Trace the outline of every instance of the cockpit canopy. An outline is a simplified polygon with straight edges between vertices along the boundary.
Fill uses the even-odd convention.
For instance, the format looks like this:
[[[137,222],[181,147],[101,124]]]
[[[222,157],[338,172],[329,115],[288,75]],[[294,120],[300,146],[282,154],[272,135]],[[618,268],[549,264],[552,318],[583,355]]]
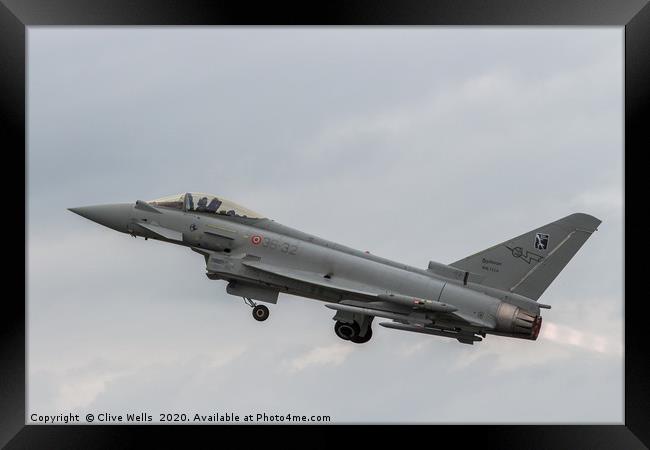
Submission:
[[[178,194],[149,201],[150,204],[157,207],[173,208],[189,212],[198,212],[257,219],[265,218],[262,215],[228,200],[222,197],[218,197],[210,194],[193,192],[193,193]]]

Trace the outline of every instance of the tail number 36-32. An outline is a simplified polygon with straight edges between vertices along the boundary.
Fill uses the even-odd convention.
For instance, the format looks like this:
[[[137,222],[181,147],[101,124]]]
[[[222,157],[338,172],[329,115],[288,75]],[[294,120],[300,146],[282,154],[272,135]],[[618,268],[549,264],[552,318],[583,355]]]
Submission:
[[[265,236],[262,240],[262,246],[271,249],[278,250],[283,253],[293,255],[297,254],[298,246],[286,242],[282,242],[278,240],[269,238]]]

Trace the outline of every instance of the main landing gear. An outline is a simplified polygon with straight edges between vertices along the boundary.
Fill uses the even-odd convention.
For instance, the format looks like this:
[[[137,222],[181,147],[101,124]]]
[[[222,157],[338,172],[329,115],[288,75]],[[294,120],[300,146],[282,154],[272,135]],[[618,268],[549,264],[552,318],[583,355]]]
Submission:
[[[251,298],[243,297],[245,303],[249,306],[253,308],[252,313],[255,320],[260,321],[265,321],[269,317],[270,313],[268,308],[264,305],[256,304]]]
[[[361,337],[361,327],[356,321],[350,322],[336,321],[334,328],[336,335],[343,340],[348,340],[354,343],[360,344],[368,342],[372,336],[372,330],[369,323],[366,327],[365,334]]]

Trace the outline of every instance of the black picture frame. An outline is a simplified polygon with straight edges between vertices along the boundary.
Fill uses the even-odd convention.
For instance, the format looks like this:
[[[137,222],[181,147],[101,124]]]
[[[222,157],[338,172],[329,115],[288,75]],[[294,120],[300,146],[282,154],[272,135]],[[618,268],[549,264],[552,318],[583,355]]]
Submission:
[[[650,7],[647,0],[464,0],[426,1],[422,0],[380,1],[340,0],[315,3],[306,2],[296,3],[260,2],[254,5],[236,1],[119,0],[0,0],[0,80],[4,151],[16,157],[15,167],[23,166],[25,192],[27,188],[25,124],[26,120],[26,27],[38,25],[434,25],[541,25],[616,26],[625,27],[625,212],[645,208],[645,204],[631,204],[634,164],[628,164],[647,148],[643,118],[647,116],[650,102]],[[625,251],[625,417],[622,425],[584,425],[420,426],[407,436],[411,444],[438,445],[451,440],[465,446],[484,448],[643,448],[650,445],[650,375],[645,348],[646,304],[644,297],[630,294],[634,288],[626,282],[643,280],[643,264],[632,264]],[[12,448],[32,448],[123,447],[154,434],[170,444],[173,434],[215,433],[210,426],[174,427],[123,425],[83,425],[63,426],[25,425],[25,358],[27,250],[27,233],[25,229],[25,247],[11,252],[11,271],[4,276],[16,283],[23,279],[23,301],[16,295],[5,294],[0,329],[1,366],[0,379],[0,444]],[[300,431],[309,431],[310,440],[338,442],[341,429],[302,425]],[[246,432],[249,445],[264,439],[287,426],[253,426],[260,434],[248,433],[249,428],[221,427],[217,431],[223,436],[225,428]],[[625,214],[625,237],[644,231],[635,227],[632,215]],[[380,438],[390,431],[390,427],[363,426]],[[15,262],[15,254],[24,254],[23,265]]]

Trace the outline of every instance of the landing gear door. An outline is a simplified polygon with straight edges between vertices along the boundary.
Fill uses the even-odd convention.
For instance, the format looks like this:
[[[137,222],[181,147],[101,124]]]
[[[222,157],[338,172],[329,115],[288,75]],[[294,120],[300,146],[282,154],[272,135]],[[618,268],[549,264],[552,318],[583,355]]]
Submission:
[[[226,288],[227,293],[236,296],[243,297],[273,304],[277,303],[279,291],[264,287],[238,281],[231,281]]]

